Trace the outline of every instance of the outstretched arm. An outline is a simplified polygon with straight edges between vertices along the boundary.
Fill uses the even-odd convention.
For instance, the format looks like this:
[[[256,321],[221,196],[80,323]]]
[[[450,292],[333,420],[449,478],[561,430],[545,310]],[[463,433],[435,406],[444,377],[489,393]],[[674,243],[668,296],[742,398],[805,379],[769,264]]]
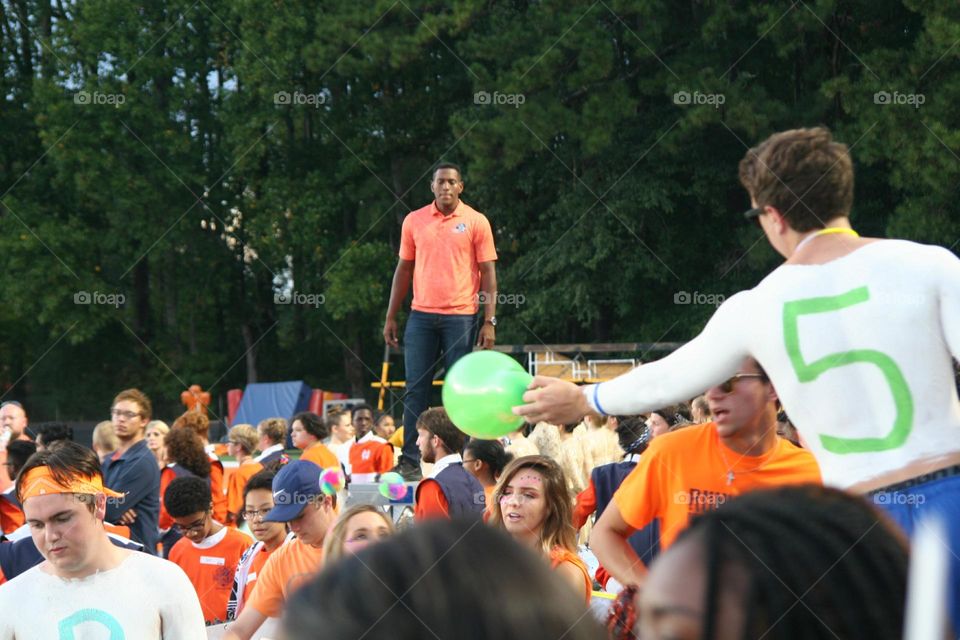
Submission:
[[[744,358],[750,355],[747,345],[749,319],[747,305],[749,291],[732,297],[720,307],[699,335],[681,348],[661,360],[641,365],[617,378],[600,384],[580,387],[569,382],[543,376],[536,376],[522,399],[526,404],[514,408],[514,413],[525,417],[528,422],[546,421],[555,424],[573,423],[589,412],[611,415],[633,415],[655,410],[680,401],[686,401],[734,374]]]

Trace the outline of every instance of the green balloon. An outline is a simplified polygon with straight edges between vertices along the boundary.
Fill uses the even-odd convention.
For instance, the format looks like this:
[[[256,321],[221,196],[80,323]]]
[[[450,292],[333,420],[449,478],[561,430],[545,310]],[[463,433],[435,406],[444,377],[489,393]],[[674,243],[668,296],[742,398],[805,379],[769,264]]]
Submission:
[[[447,374],[442,390],[443,404],[452,422],[462,431],[472,437],[483,439],[495,439],[518,429],[525,421],[511,412],[512,407],[523,404],[522,396],[532,380],[532,376],[514,359],[500,352],[485,350],[471,353],[458,360]]]

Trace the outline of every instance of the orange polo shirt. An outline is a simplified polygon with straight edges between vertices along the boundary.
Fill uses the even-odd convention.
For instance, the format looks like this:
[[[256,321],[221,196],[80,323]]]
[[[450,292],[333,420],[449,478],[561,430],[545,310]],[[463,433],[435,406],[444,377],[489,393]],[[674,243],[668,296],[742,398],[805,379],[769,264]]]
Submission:
[[[486,217],[461,201],[452,215],[444,215],[436,207],[434,202],[407,215],[403,222],[399,258],[414,262],[412,309],[428,313],[451,314],[475,314],[479,307],[477,295],[480,287],[479,263],[495,261],[497,256],[490,224]]]

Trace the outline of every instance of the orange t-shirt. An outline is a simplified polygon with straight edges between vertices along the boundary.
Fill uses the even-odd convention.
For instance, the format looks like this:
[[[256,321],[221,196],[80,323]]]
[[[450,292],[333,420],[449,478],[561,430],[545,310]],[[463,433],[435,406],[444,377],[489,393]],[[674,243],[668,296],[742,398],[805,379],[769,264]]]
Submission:
[[[297,538],[286,543],[272,553],[260,571],[246,606],[250,606],[266,617],[278,617],[281,613],[285,602],[290,594],[321,570],[323,557],[321,549],[304,544]]]
[[[25,523],[25,517],[21,508],[5,496],[0,495],[0,531],[4,534],[10,534]]]
[[[213,506],[213,515],[214,519],[221,523],[226,523],[227,519],[227,498],[225,490],[223,465],[216,456],[210,454],[211,465],[210,472],[210,484]]]
[[[477,312],[480,283],[479,263],[495,261],[497,257],[490,223],[486,217],[461,201],[453,213],[445,216],[432,203],[407,215],[403,222],[399,255],[402,260],[414,261],[412,309],[423,312],[446,314],[473,314]]]
[[[558,546],[552,549],[549,555],[551,566],[554,570],[562,564],[569,563],[578,569],[582,574],[584,582],[584,594],[585,600],[589,603],[592,593],[592,584],[586,564],[583,561],[576,553],[562,547]]]
[[[634,469],[627,477],[614,495],[613,500],[625,522],[635,529],[640,530],[655,519],[660,518],[660,550],[667,549],[692,517],[708,509],[714,509],[734,497],[753,490],[784,485],[822,482],[819,468],[811,453],[779,438],[771,451],[761,456],[744,456],[721,444],[713,421],[662,435],[654,439]]]
[[[312,462],[317,465],[322,469],[337,468],[341,468],[340,462],[336,455],[325,445],[321,442],[317,442],[304,449],[299,459]]]
[[[247,463],[240,465],[229,478],[227,492],[227,508],[230,513],[235,515],[242,511],[244,507],[244,488],[251,477],[263,469],[263,465],[252,461]],[[236,526],[236,521],[232,521],[231,525]]]
[[[361,483],[375,482],[377,475],[390,471],[393,467],[394,454],[393,447],[382,438],[368,433],[351,447],[349,453],[349,459],[351,471],[351,481]]]
[[[432,479],[425,479],[418,484],[416,490],[416,494],[414,520],[420,520],[432,518],[449,518],[449,504],[438,482]]]
[[[169,559],[183,569],[193,585],[201,604],[205,622],[226,621],[227,607],[236,567],[242,555],[254,543],[249,537],[235,529],[223,527],[221,531],[196,544],[184,537],[175,544],[170,553]]]

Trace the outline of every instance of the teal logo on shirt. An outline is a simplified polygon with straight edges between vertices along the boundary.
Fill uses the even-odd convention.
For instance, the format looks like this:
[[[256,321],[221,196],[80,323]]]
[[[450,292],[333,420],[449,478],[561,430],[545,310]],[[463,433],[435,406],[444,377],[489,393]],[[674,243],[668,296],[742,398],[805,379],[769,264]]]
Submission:
[[[109,631],[109,640],[125,640],[126,636],[120,624],[113,616],[102,610],[96,609],[82,609],[60,621],[58,626],[59,640],[76,640],[74,629],[78,626],[87,623],[96,623],[101,625]]]
[[[467,227],[465,223],[458,223],[454,228],[454,233],[463,233],[466,231]]]

